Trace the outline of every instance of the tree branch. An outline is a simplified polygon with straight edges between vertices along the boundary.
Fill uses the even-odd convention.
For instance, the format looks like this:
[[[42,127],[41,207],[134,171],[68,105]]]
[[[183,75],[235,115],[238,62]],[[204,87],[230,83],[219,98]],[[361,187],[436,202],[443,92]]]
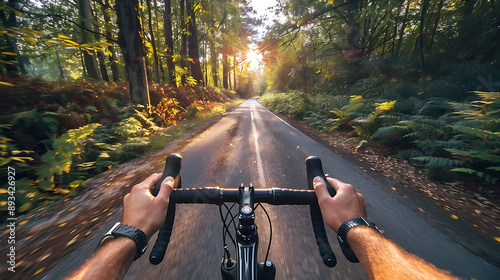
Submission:
[[[101,33],[87,28],[74,21],[63,16],[58,14],[44,14],[36,13],[16,8],[10,8],[18,12],[29,15],[37,17],[46,17],[59,18],[66,21],[71,23],[82,29],[92,33],[95,34],[101,35],[110,41],[115,42],[113,43],[118,43],[118,41]],[[1,3],[0,8],[4,8],[5,4]]]

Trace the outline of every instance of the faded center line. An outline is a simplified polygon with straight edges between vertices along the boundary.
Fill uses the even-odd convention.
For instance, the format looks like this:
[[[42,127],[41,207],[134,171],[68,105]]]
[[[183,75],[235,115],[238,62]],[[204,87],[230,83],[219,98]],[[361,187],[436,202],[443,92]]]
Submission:
[[[266,185],[263,168],[260,151],[260,146],[259,146],[257,129],[256,128],[254,115],[253,113],[254,109],[254,105],[252,104],[250,112],[251,116],[251,120],[253,133],[254,137],[255,149],[257,161],[257,166],[259,178],[259,183],[261,188],[265,188],[267,186]]]

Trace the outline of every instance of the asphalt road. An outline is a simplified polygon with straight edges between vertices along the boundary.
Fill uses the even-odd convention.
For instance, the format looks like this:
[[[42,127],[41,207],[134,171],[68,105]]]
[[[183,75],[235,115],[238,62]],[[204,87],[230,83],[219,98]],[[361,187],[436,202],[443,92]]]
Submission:
[[[391,190],[387,182],[344,159],[289,125],[265,109],[254,99],[250,99],[230,113],[179,151],[183,157],[182,182],[184,187],[201,187],[208,186],[237,187],[243,182],[246,186],[250,183],[257,187],[307,188],[304,159],[310,155],[316,155],[322,159],[325,172],[343,181],[353,184],[366,198],[368,215],[377,225],[385,230],[387,236],[410,252],[457,276],[467,279],[498,279],[500,269],[467,250],[426,217],[439,211],[416,195],[407,192],[405,197]],[[205,205],[179,205],[171,241],[164,262],[157,266],[152,266],[148,260],[149,252],[133,264],[126,279],[220,279],[220,262],[223,255],[222,240],[222,227],[217,206]],[[271,217],[273,232],[270,259],[277,267],[276,279],[367,279],[360,265],[350,263],[343,257],[333,231],[327,229],[331,245],[339,261],[335,268],[327,268],[322,262],[313,235],[307,206],[265,206]],[[269,239],[269,226],[262,210],[257,210],[256,222],[259,228],[260,242],[260,261],[263,260]],[[51,270],[61,272],[73,270],[67,261]],[[50,273],[43,279],[57,279],[61,274]],[[89,252],[80,252],[74,252],[73,255],[88,256]],[[96,243],[98,238],[96,233],[90,243]],[[423,209],[427,215],[420,211],[414,211],[416,207]],[[118,212],[110,226],[120,217]],[[152,248],[155,237],[149,242]],[[79,262],[70,262],[76,266]]]

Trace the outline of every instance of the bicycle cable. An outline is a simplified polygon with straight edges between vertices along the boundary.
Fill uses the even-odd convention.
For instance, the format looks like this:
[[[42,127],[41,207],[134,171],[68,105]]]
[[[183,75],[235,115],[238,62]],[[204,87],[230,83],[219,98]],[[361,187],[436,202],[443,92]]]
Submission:
[[[230,226],[232,222],[236,230],[236,226],[234,224],[235,217],[231,212],[236,203],[233,203],[231,207],[230,208],[224,203],[222,203],[219,207],[219,212],[221,220],[223,224],[223,242],[224,246],[227,246],[226,239],[226,235],[229,235],[230,239],[234,246],[236,246],[236,243],[229,229],[229,225]],[[227,212],[225,216],[225,218],[222,212],[222,206],[226,207]],[[227,220],[227,219],[229,215],[231,216],[231,220],[228,225]]]
[[[260,206],[264,211],[267,217],[269,224],[270,231],[270,235],[269,239],[268,248],[266,254],[265,260],[264,261],[264,265],[267,262],[268,256],[269,255],[272,238],[272,225],[270,217],[267,211],[261,204],[262,203],[258,203],[256,207],[254,208],[256,209]]]

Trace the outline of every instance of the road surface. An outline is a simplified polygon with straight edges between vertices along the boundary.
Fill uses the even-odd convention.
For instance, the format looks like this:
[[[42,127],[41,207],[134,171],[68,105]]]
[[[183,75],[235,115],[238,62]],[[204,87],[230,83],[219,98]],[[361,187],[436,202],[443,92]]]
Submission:
[[[498,279],[500,269],[467,250],[447,235],[416,208],[422,208],[429,216],[438,210],[414,193],[414,200],[398,195],[376,176],[359,168],[297,130],[265,109],[254,99],[250,99],[223,118],[213,126],[194,139],[179,152],[183,157],[182,182],[184,187],[199,187],[208,186],[237,187],[242,183],[247,184],[252,183],[256,187],[307,188],[304,159],[310,155],[316,155],[322,159],[325,172],[343,181],[353,184],[366,198],[368,215],[380,228],[385,230],[387,236],[410,252],[457,276],[467,279]],[[148,260],[150,248],[144,256],[133,264],[126,279],[220,279],[220,262],[223,255],[222,242],[222,227],[217,206],[205,205],[179,205],[172,237],[167,254],[162,264],[153,267]],[[360,265],[350,263],[343,257],[333,231],[328,230],[329,239],[338,260],[336,268],[328,268],[322,263],[313,235],[307,206],[267,206],[273,226],[273,232],[270,259],[277,267],[276,279],[367,279]],[[75,252],[48,273],[43,279],[58,279],[81,263],[103,234],[99,232],[92,236],[87,247]],[[262,210],[257,210],[256,217],[260,239],[260,261],[263,260],[269,239],[269,226]],[[119,219],[121,209],[118,209],[109,226]],[[150,241],[151,249],[155,238]]]

